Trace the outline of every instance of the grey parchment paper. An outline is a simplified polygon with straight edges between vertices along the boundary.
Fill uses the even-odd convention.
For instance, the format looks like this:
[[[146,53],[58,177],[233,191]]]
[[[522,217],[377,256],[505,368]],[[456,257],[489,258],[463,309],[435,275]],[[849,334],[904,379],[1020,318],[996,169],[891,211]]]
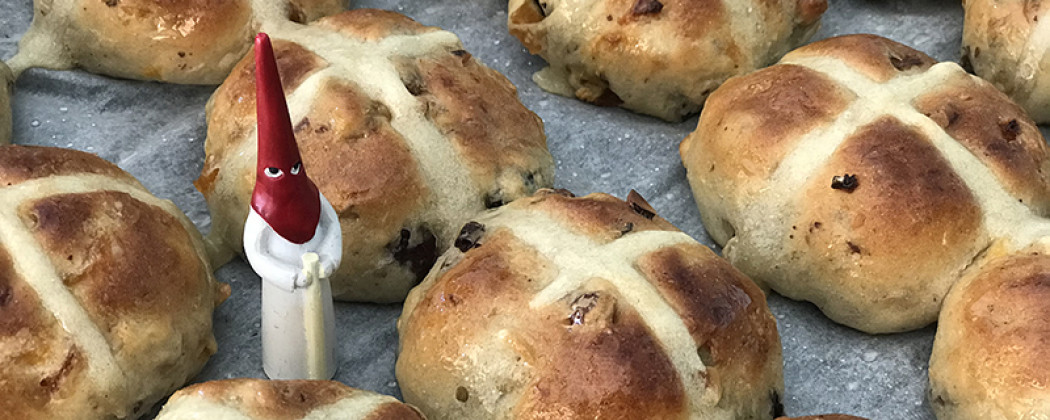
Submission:
[[[506,32],[506,0],[356,0],[351,7],[374,7],[399,11],[425,24],[439,26],[458,34],[472,54],[508,77],[518,87],[521,100],[545,121],[549,145],[557,166],[557,185],[579,194],[606,192],[622,197],[632,188],[642,193],[661,214],[701,242],[713,245],[702,226],[677,153],[679,142],[696,126],[696,116],[675,125],[618,109],[600,108],[543,92],[531,80],[531,74],[543,67],[543,59],[529,55],[518,41]],[[174,201],[206,233],[210,219],[202,197],[191,184],[202,168],[205,133],[204,103],[215,88],[120,80],[83,72],[31,69],[17,81],[13,102],[15,143],[67,147],[95,153],[121,166],[139,179],[156,195]],[[928,360],[935,328],[888,336],[871,336],[829,322],[814,306],[773,295],[768,299],[778,322],[783,344],[786,410],[791,416],[839,412],[879,419],[933,419],[926,396]],[[816,39],[851,33],[876,33],[910,45],[940,60],[958,61],[961,36],[962,11],[959,0],[832,0]],[[337,303],[339,368],[336,379],[349,385],[401,397],[394,376],[397,340],[395,325],[401,306]],[[219,279],[232,285],[233,295],[214,314],[219,350],[195,381],[240,377],[262,377],[259,336],[260,282],[246,263],[237,260],[217,270]],[[10,59],[32,18],[32,0],[0,0],[0,59]]]

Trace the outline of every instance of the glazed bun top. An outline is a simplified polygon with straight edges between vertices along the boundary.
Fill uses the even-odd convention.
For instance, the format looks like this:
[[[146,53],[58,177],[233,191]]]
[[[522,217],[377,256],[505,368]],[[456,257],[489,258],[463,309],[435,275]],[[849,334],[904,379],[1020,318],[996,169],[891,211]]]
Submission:
[[[298,145],[307,173],[338,214],[343,230],[344,255],[339,270],[331,277],[333,296],[344,301],[401,302],[410,288],[418,283],[453,239],[457,229],[476,213],[529,194],[553,183],[553,162],[540,119],[518,100],[516,88],[503,76],[470,55],[453,33],[420,24],[396,12],[371,9],[356,9],[295,28],[270,34]],[[236,252],[242,249],[242,233],[255,180],[257,152],[254,58],[248,54],[209,100],[206,157],[197,186],[208,201],[213,223],[211,237]]]
[[[884,333],[917,329],[934,321],[943,298],[962,270],[994,240],[1005,238],[1022,248],[1045,232],[1050,208],[1050,153],[1038,128],[1022,109],[987,82],[968,74],[955,63],[939,63],[922,53],[887,39],[869,35],[851,35],[820,41],[789,53],[778,65],[730,80],[708,99],[697,128],[681,145],[681,155],[706,228],[717,242],[724,245],[727,258],[748,275],[787,296],[816,303],[833,320],[869,332]]]
[[[776,325],[760,288],[725,261],[662,218],[634,193],[626,201],[601,193],[577,198],[565,191],[542,190],[535,195],[479,215],[463,227],[454,248],[445,253],[427,279],[410,294],[399,322],[400,346],[396,373],[405,399],[433,420],[474,418],[513,419],[770,419],[777,411],[783,391],[781,350]]]
[[[1025,0],[963,0],[965,15],[963,34],[963,65],[969,65],[977,75],[991,82],[1028,110],[1032,118],[1039,124],[1050,123],[1050,2]]]
[[[1050,355],[1050,349],[1046,345],[1050,338],[1050,243],[1049,236],[1027,248],[1010,253],[1001,245],[993,246],[986,254],[952,289],[946,298],[940,315],[930,363],[930,401],[938,418],[962,420],[1028,418],[1050,415],[1050,366],[1045,362]]]
[[[188,84],[219,84],[249,48],[254,34],[288,22],[306,22],[345,10],[349,0],[194,0],[172,1],[140,0],[34,0],[34,20],[19,44],[19,52],[10,62],[16,74],[29,67],[43,67],[55,69],[78,67],[93,72],[117,77]]]
[[[258,379],[231,379],[199,383],[180,390],[170,398],[156,420],[197,420],[212,419],[235,420],[288,420],[311,419],[365,420],[421,420],[425,419],[415,409],[391,397],[351,388],[336,381],[304,380],[277,381]]]
[[[230,290],[214,280],[196,227],[170,202],[153,196],[126,172],[94,155],[60,148],[0,146],[0,379],[0,411],[11,418],[28,419],[76,418],[81,419],[135,418],[197,374],[217,348],[212,332],[212,309],[228,295]]]
[[[784,0],[764,1],[741,0],[509,0],[508,29],[533,53],[543,57],[550,66],[533,76],[542,89],[604,106],[620,106],[638,112],[674,121],[699,110],[707,96],[725,80],[770,65],[791,49],[808,40],[816,31],[827,4],[826,0]]]

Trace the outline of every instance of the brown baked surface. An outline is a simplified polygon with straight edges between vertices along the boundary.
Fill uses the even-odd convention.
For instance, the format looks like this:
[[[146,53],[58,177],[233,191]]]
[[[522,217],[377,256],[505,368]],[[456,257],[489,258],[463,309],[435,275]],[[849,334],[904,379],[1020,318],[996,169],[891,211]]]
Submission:
[[[1044,239],[1039,245],[1017,253],[1001,256],[990,256],[955,286],[945,301],[939,322],[930,363],[931,403],[939,419],[1029,418],[1050,415],[1050,395],[1047,390],[1050,380],[1050,366],[1046,363],[1050,355],[1050,304],[1050,255]]]
[[[967,74],[954,63],[937,63],[924,54],[890,40],[871,35],[849,35],[816,42],[787,54],[780,64],[728,81],[709,98],[696,130],[681,145],[681,155],[705,227],[732,263],[754,279],[793,299],[812,301],[835,321],[871,333],[887,333],[916,329],[934,322],[945,294],[961,273],[995,238],[1019,238],[1018,242],[1031,241],[1024,226],[1050,214],[1050,154],[1041,133],[1024,111],[990,84]]]
[[[338,213],[343,227],[344,258],[339,270],[332,278],[333,294],[340,300],[400,302],[448,246],[469,215],[528,194],[553,182],[553,166],[540,119],[518,101],[515,88],[501,75],[470,56],[452,33],[421,25],[395,12],[360,9],[324,18],[298,32],[274,36],[273,44],[284,89],[289,98],[309,97],[303,101],[290,100],[293,125],[307,172]],[[213,219],[212,238],[239,252],[255,174],[256,159],[254,57],[247,54],[213,96],[208,107],[208,135],[204,167],[196,185],[208,201]],[[338,36],[343,47],[359,53],[332,51],[327,36]],[[364,74],[357,66],[373,69]]]
[[[171,1],[141,0],[35,0],[33,23],[20,42],[19,54],[10,61],[18,74],[27,67],[68,68],[77,67],[90,71],[117,77],[191,84],[219,84],[237,61],[251,46],[251,40],[257,31],[291,21],[303,23],[345,10],[349,0],[193,0]]]
[[[422,416],[412,407],[399,402],[394,398],[352,388],[335,381],[305,380],[291,380],[281,381],[241,378],[200,383],[181,389],[172,396],[157,420],[175,420],[188,416],[205,416],[217,407],[234,412],[255,420],[298,420],[310,415],[348,420],[423,420]]]
[[[1035,0],[962,0],[965,13],[963,31],[962,62],[979,76],[991,82],[1027,110],[1035,121],[1042,124],[1050,123],[1050,22],[1050,2]]]
[[[488,418],[510,412],[515,419],[716,418],[770,418],[778,408],[782,385],[779,337],[762,292],[745,276],[658,216],[642,200],[629,203],[601,193],[575,199],[565,192],[542,190],[533,197],[521,199],[474,219],[483,229],[465,228],[457,247],[447,252],[424,282],[410,294],[399,324],[401,343],[396,373],[405,399],[433,419]]]
[[[550,91],[604,106],[619,106],[668,120],[677,120],[700,109],[706,97],[725,80],[769,65],[791,49],[805,42],[818,29],[820,18],[827,7],[826,0],[778,0],[756,1],[690,0],[548,0],[541,2],[530,0],[509,0],[508,29],[533,53],[542,56],[551,66],[537,75],[540,86]]]
[[[91,154],[65,149],[0,145],[0,378],[0,410],[13,419],[98,418],[136,417],[195,375],[217,348],[211,330],[212,309],[229,294],[213,279],[198,232],[173,204],[153,197],[138,182],[115,166]]]

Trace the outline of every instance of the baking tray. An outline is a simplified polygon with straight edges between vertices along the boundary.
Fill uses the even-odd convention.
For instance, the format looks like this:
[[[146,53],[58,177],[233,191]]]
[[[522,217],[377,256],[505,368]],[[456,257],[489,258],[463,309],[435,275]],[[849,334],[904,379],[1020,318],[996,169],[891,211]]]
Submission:
[[[351,7],[373,7],[399,11],[427,25],[440,26],[458,34],[473,55],[508,77],[518,88],[522,102],[545,120],[549,146],[557,165],[556,184],[580,194],[606,192],[622,197],[632,188],[638,190],[666,218],[703,243],[713,245],[702,226],[677,153],[679,142],[696,126],[696,117],[675,124],[613,108],[600,108],[543,92],[531,80],[531,74],[544,66],[543,59],[530,55],[506,30],[506,0],[358,0]],[[158,196],[173,200],[206,233],[210,220],[202,197],[191,185],[202,167],[205,130],[204,105],[214,88],[119,80],[77,71],[62,72],[31,69],[18,80],[13,100],[14,143],[67,147],[95,153],[129,171]],[[879,419],[933,419],[926,396],[928,360],[934,333],[933,327],[910,333],[880,336],[867,335],[830,322],[811,304],[791,301],[774,294],[768,298],[779,327],[784,351],[785,407],[791,416],[839,412]],[[957,61],[961,37],[962,11],[959,0],[899,1],[832,0],[815,40],[848,33],[875,33],[908,44],[940,60]],[[337,303],[339,368],[336,379],[348,385],[400,397],[394,374],[397,340],[395,325],[401,306]],[[259,330],[260,281],[243,261],[237,260],[217,270],[219,279],[232,285],[233,294],[215,313],[215,331],[220,349],[194,381],[239,377],[261,377]],[[11,58],[32,17],[32,0],[0,0],[0,58]]]

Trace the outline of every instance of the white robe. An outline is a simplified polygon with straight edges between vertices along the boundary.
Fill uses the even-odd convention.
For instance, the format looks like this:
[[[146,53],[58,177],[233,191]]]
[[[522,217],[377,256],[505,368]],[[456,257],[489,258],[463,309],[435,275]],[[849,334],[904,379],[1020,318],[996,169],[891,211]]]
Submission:
[[[321,283],[325,341],[325,363],[327,379],[333,378],[337,365],[334,356],[334,315],[329,277],[340,264],[342,253],[341,231],[337,214],[322,194],[320,198],[322,210],[317,229],[313,237],[305,244],[295,244],[278,235],[255,210],[251,208],[244,230],[244,244],[246,256],[254,271],[262,277],[262,313],[261,332],[263,347],[263,368],[270,379],[306,379],[308,373],[307,358],[308,350],[304,314],[306,291],[302,274],[302,256],[310,251],[318,254],[321,266]]]

